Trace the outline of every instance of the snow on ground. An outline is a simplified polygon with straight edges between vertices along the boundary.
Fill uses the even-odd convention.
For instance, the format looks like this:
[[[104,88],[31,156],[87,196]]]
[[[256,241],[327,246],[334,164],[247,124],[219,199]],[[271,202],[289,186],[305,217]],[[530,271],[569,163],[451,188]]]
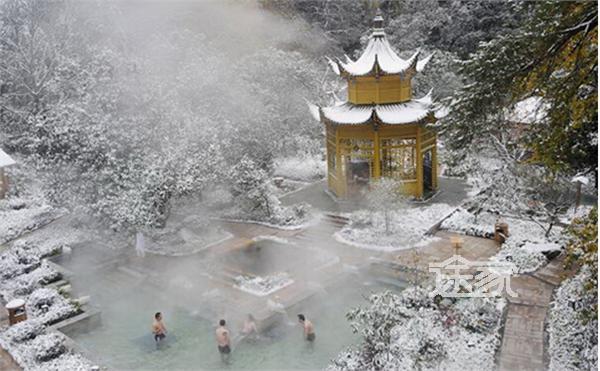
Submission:
[[[550,359],[549,367],[550,371],[574,370],[598,370],[598,318],[591,310],[597,303],[597,297],[592,291],[585,291],[592,277],[588,266],[584,266],[576,276],[564,281],[555,292],[554,300],[551,304],[549,312],[547,328],[549,336],[549,347],[548,352]],[[582,315],[585,310],[592,312],[587,316]]]
[[[302,189],[313,183],[305,181],[300,181],[282,177],[274,177],[270,182],[272,186],[273,194],[278,197],[281,197],[288,194],[293,193]]]
[[[536,243],[528,242],[523,243],[523,241],[517,240],[511,237],[503,244],[501,249],[491,260],[514,263],[515,269],[515,274],[522,274],[535,271],[548,263],[548,259],[544,253],[549,253],[555,251],[561,250],[561,246],[555,243],[547,242]]]
[[[326,173],[326,166],[325,161],[322,160],[321,156],[303,156],[301,157],[294,157],[278,158],[274,160],[274,176],[287,178],[289,179],[308,182],[314,181],[324,177]]]
[[[10,197],[6,199],[0,200],[0,221],[0,245],[18,237],[26,232],[34,230],[52,221],[64,213],[64,210],[56,209],[46,203],[43,198],[31,196],[33,197]]]
[[[236,276],[234,279],[236,284],[233,286],[241,290],[257,296],[266,296],[294,283],[294,280],[290,278],[289,274],[284,272],[280,272],[262,277],[258,276],[254,277],[243,275]]]
[[[587,216],[590,212],[597,205],[581,205],[575,210],[574,206],[569,208],[563,217],[560,218],[560,222],[566,224],[570,224],[574,219],[579,218],[583,218]]]
[[[310,206],[305,203],[300,203],[292,205],[283,205],[273,191],[273,186],[269,185],[266,189],[265,193],[257,192],[250,198],[239,200],[230,205],[219,210],[215,210],[222,220],[236,222],[259,224],[274,228],[288,230],[293,230],[303,228],[310,219]]]
[[[75,371],[77,370],[86,371],[92,370],[93,364],[82,356],[69,351],[66,345],[66,338],[62,333],[56,332],[51,332],[39,334],[32,338],[21,340],[17,340],[10,338],[7,334],[10,330],[0,332],[0,346],[9,351],[14,360],[22,367],[26,370],[45,371]],[[19,329],[21,324],[27,324],[29,320],[11,327],[11,330],[16,328]]]
[[[508,224],[509,228],[509,236],[502,246],[500,252],[490,259],[497,261],[510,262],[515,265],[517,275],[534,271],[545,265],[548,261],[548,255],[561,250],[563,245],[561,231],[561,227],[555,226],[549,236],[545,237],[545,231],[539,224],[531,220],[525,220],[512,217],[505,217],[499,218],[497,215],[485,212],[476,215],[463,208],[460,208],[441,224],[441,229],[478,237],[492,238],[494,234],[494,225],[498,219]]]
[[[345,227],[333,235],[340,242],[363,248],[384,251],[401,250],[424,245],[435,237],[426,237],[425,233],[436,223],[453,210],[452,206],[445,204],[433,204],[426,206],[389,211],[389,229],[386,233],[385,213],[381,212],[375,212],[362,210],[347,215],[350,220]]]
[[[469,298],[454,300],[446,299],[437,303],[428,295],[434,288],[409,287],[398,296],[388,292],[373,295],[369,298],[370,306],[366,308],[355,309],[348,314],[353,327],[363,336],[363,341],[358,348],[348,350],[341,353],[330,366],[329,370],[357,370],[370,369],[393,370],[405,369],[474,370],[487,370],[495,368],[495,354],[501,342],[500,333],[505,300],[501,298]]]
[[[90,369],[91,364],[79,356],[68,353],[63,334],[45,331],[47,327],[79,313],[78,305],[59,293],[55,288],[45,287],[46,284],[59,280],[61,276],[45,259],[54,254],[70,249],[70,243],[75,241],[76,235],[65,233],[57,236],[49,236],[47,232],[41,230],[39,234],[31,235],[16,241],[0,254],[0,295],[6,301],[21,299],[25,300],[28,319],[11,327],[0,328],[0,346],[8,351],[19,365],[26,370],[55,370]]]
[[[493,236],[496,217],[487,213],[476,215],[463,208],[458,208],[451,216],[443,221],[440,227],[442,229],[464,234],[472,236],[488,238]]]

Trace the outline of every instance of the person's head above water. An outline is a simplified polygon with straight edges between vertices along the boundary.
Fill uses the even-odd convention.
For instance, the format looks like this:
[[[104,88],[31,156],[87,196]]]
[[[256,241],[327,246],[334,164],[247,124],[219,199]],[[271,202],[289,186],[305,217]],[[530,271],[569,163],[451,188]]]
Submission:
[[[219,322],[220,327],[221,326],[225,326],[226,325],[226,321],[223,319],[222,318]]]
[[[298,314],[297,316],[299,321],[302,322],[304,322],[306,319],[304,315],[302,314]]]
[[[154,317],[156,320],[160,320],[162,316],[161,313],[162,312],[156,312],[154,316]]]
[[[248,314],[248,320],[251,321],[255,321],[255,319],[252,314]]]

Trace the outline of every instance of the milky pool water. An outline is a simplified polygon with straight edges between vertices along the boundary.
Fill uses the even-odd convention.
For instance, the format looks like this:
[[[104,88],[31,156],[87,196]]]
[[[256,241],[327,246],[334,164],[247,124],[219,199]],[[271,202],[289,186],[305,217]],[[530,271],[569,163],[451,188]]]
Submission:
[[[201,318],[192,310],[179,307],[172,307],[172,303],[157,301],[156,296],[138,289],[125,293],[124,298],[102,308],[102,326],[90,332],[69,334],[102,364],[112,369],[145,370],[176,369],[317,369],[325,367],[341,350],[359,341],[359,335],[353,334],[344,314],[352,307],[366,304],[364,297],[373,292],[389,289],[398,292],[401,288],[362,278],[353,280],[351,284],[346,280],[343,286],[332,287],[297,305],[273,327],[265,331],[257,341],[242,341],[234,345],[229,365],[222,362],[216,347],[214,336],[215,325]],[[160,308],[168,308],[163,313],[169,333],[166,341],[157,347],[150,332],[152,313]],[[316,341],[310,344],[303,340],[301,327],[296,322],[295,315],[301,312],[314,322],[316,333]],[[235,338],[241,324],[231,323],[230,328]]]

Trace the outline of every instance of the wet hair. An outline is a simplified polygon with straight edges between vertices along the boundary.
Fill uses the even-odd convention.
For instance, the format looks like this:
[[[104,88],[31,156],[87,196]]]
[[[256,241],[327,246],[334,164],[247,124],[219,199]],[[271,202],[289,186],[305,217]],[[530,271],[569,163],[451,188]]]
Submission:
[[[219,321],[219,325],[221,326],[225,326],[226,322],[224,319],[222,319]]]
[[[161,312],[156,312],[154,316],[155,319],[157,319],[161,316]]]
[[[304,315],[302,314],[298,314],[297,316],[300,321],[305,321],[306,319]]]
[[[252,321],[255,321],[255,319],[253,315],[252,314],[248,314],[248,319]]]

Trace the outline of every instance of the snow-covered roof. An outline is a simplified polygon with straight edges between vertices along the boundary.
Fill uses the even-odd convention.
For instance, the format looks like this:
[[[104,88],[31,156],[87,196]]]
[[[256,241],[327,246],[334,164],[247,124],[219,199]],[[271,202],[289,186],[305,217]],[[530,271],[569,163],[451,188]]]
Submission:
[[[589,180],[586,176],[580,175],[574,176],[571,180],[572,183],[580,183],[584,185],[588,185],[589,181]]]
[[[355,61],[346,56],[346,61],[344,62],[338,59],[334,61],[328,58],[328,62],[334,72],[339,75],[363,76],[375,73],[377,71],[381,74],[399,74],[404,73],[411,69],[418,72],[422,71],[426,65],[431,60],[433,53],[424,59],[419,60],[420,51],[418,50],[407,60],[400,58],[392,48],[382,27],[383,23],[383,19],[379,11],[374,20],[375,27],[369,38],[368,43],[360,58]]]
[[[516,123],[527,124],[532,124],[541,122],[546,118],[548,111],[548,103],[544,102],[543,98],[538,96],[532,96],[516,103],[511,111],[508,111],[505,116],[507,121]]]
[[[339,124],[364,124],[374,118],[385,124],[406,124],[418,122],[428,116],[433,112],[431,90],[427,95],[422,98],[412,100],[407,102],[395,104],[365,105],[356,105],[346,102],[329,107],[320,108],[314,105],[309,104],[309,108],[314,118],[319,120],[323,118]]]
[[[440,119],[446,117],[450,112],[450,108],[447,106],[439,106],[437,110],[435,110],[435,117],[436,119]]]
[[[0,148],[0,167],[5,167],[13,165],[17,164],[16,163],[9,155]]]

